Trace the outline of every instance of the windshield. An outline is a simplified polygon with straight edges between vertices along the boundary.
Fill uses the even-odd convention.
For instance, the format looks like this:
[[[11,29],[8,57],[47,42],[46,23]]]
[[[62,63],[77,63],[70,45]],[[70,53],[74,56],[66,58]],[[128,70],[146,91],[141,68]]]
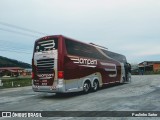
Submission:
[[[36,42],[35,47],[35,52],[39,52],[46,51],[54,50],[58,49],[58,39],[51,39],[47,40],[40,40]]]

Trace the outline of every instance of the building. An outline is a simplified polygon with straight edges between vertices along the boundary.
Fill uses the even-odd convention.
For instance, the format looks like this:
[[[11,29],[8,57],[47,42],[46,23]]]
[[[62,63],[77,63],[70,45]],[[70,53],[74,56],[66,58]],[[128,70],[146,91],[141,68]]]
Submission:
[[[12,76],[10,77],[22,76],[31,75],[31,72],[27,72],[29,71],[24,69],[25,68],[15,67],[1,67],[0,70],[0,74],[1,78],[3,76]]]
[[[26,68],[24,71],[23,76],[31,75],[32,73],[32,69],[30,68]]]
[[[160,61],[145,61],[143,62],[142,62],[138,64],[139,70],[146,72],[147,71],[159,72],[160,70]]]

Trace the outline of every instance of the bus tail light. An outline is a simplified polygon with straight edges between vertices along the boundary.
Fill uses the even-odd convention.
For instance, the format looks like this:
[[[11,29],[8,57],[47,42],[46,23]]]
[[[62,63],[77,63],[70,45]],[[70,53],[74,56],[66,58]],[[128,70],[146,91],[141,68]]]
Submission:
[[[32,73],[32,78],[33,80],[35,75],[33,71]]]
[[[63,79],[64,77],[64,72],[62,71],[58,71],[58,77],[59,79]]]

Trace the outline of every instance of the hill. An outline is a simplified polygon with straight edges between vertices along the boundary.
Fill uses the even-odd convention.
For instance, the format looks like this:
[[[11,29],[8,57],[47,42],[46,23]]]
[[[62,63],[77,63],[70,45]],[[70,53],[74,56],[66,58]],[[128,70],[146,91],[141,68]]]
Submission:
[[[19,61],[12,59],[11,59],[4,57],[0,56],[0,67],[16,67],[27,68],[31,68],[31,65],[30,64]]]

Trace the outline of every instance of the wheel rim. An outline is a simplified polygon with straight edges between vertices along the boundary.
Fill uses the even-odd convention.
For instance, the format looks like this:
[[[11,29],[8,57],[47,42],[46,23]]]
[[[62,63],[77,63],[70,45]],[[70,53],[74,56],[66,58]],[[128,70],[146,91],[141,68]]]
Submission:
[[[97,90],[98,86],[98,84],[99,83],[95,82],[93,84],[93,89],[96,90]]]
[[[87,83],[85,83],[84,86],[84,91],[87,92],[88,92],[89,88],[89,84]]]

